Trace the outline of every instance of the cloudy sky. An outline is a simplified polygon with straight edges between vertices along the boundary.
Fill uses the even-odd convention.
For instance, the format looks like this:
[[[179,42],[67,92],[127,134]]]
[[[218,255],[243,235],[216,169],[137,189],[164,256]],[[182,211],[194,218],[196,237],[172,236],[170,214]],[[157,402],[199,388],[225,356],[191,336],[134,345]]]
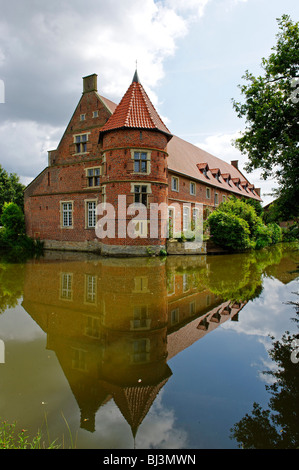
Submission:
[[[260,73],[261,58],[269,55],[271,48],[275,43],[278,30],[276,18],[288,13],[294,21],[298,21],[299,9],[298,0],[187,0],[41,0],[0,0],[0,164],[9,172],[16,172],[27,185],[47,164],[47,151],[56,147],[81,95],[82,89],[82,77],[97,72],[99,93],[116,102],[120,100],[131,82],[137,61],[140,80],[171,132],[227,161],[239,159],[241,170],[246,159],[230,143],[246,124],[236,116],[231,100],[240,98],[238,84],[242,83],[242,76],[247,69],[255,74]],[[248,177],[256,186],[262,188],[264,203],[271,201],[271,197],[265,196],[275,184],[271,181],[259,181],[259,172],[255,172]]]

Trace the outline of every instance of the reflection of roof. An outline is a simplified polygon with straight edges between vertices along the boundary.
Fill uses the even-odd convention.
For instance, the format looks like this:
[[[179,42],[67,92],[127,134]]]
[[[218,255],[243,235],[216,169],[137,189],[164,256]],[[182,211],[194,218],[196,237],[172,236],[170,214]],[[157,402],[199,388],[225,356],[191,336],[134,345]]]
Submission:
[[[134,437],[136,436],[138,428],[147,414],[159,392],[168,380],[168,377],[156,385],[139,385],[126,388],[109,386],[111,392],[112,392],[114,400],[124,417],[130,426]]]
[[[171,137],[170,133],[158,114],[145,91],[138,78],[135,74],[132,84],[130,86],[112,115],[108,120],[106,124],[101,128],[101,132],[104,132],[116,129],[125,128],[133,128],[158,130],[169,135]]]

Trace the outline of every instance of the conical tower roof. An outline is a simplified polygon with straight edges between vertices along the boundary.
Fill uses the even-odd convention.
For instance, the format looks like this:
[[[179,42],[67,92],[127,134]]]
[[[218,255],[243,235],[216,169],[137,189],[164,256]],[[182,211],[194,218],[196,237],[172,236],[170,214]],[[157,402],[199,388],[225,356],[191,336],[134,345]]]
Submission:
[[[113,130],[124,128],[147,129],[160,131],[168,136],[168,139],[171,139],[172,135],[161,119],[141,84],[136,69],[132,82],[130,86],[112,115],[101,129],[101,133]]]

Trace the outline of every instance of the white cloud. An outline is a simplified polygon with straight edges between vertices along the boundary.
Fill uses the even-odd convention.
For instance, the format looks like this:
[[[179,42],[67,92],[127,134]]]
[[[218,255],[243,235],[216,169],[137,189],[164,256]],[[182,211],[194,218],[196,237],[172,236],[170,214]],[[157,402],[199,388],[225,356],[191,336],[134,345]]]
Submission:
[[[248,174],[244,169],[245,163],[248,161],[246,156],[242,154],[238,149],[232,145],[233,141],[240,136],[240,132],[236,131],[231,133],[214,134],[206,137],[195,145],[222,159],[229,163],[234,160],[238,160],[238,165],[240,170],[256,188],[261,188],[261,196],[263,200],[263,205],[264,205],[272,201],[275,197],[269,195],[274,187],[278,187],[273,179],[263,180],[260,179],[260,172],[258,169]]]

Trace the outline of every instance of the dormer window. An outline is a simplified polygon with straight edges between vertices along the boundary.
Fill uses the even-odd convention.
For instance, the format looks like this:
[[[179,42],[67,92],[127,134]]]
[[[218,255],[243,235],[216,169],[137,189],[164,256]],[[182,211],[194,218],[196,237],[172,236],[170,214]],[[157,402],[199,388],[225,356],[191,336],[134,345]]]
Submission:
[[[231,175],[228,173],[223,173],[222,176],[223,180],[230,186],[231,186],[231,182],[230,184],[231,179]]]
[[[238,178],[233,178],[232,180],[235,185],[239,190],[241,189],[240,186],[240,179]]]
[[[217,169],[212,169],[210,170],[213,175],[218,182],[220,182],[220,176],[221,174],[220,169],[216,168]]]
[[[200,172],[207,178],[209,178],[207,172],[208,174],[209,168],[209,167],[207,163],[200,163],[198,164],[197,165],[197,166]]]

